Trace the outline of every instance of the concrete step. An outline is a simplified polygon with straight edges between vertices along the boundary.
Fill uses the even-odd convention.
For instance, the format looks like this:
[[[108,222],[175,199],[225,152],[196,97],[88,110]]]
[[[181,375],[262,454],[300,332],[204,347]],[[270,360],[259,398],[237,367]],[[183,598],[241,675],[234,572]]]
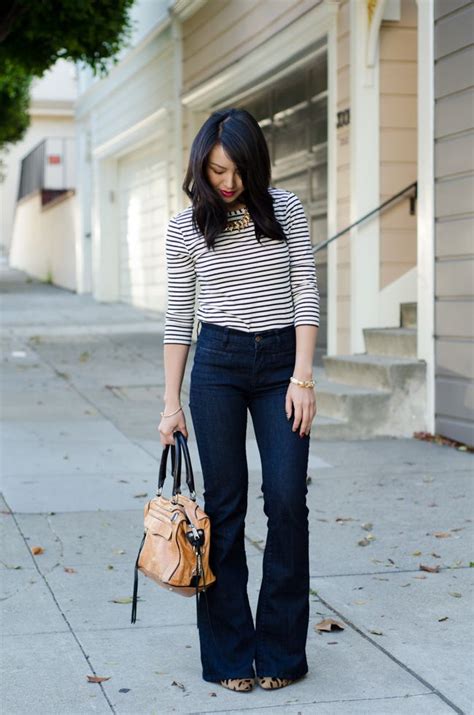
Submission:
[[[406,328],[417,328],[417,305],[416,301],[411,303],[404,303],[400,304],[400,323],[401,327]]]
[[[348,385],[354,385],[360,387],[373,388],[377,390],[391,390],[402,387],[411,380],[419,381],[424,379],[426,365],[423,361],[400,357],[362,353],[363,354],[328,356],[323,357],[325,372],[328,379]]]
[[[398,356],[396,357],[416,358],[417,354],[417,332],[416,328],[366,328],[363,331],[367,353],[372,354]]]
[[[362,421],[369,427],[376,424],[384,414],[391,395],[391,390],[380,390],[333,381],[327,378],[324,369],[320,368],[315,370],[315,378],[317,382],[316,389],[318,413],[331,418],[350,422],[356,424]]]
[[[311,439],[314,439],[323,441],[355,439],[356,438],[353,433],[353,428],[349,421],[332,418],[320,413],[319,404],[318,402],[318,411],[313,422],[311,432]]]

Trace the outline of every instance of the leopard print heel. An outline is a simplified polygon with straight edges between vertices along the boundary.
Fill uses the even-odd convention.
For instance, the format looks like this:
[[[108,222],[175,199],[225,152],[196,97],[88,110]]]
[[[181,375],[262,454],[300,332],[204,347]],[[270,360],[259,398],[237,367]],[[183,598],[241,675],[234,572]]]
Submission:
[[[294,682],[293,680],[289,679],[267,676],[269,677],[262,677],[258,679],[259,684],[263,689],[267,690],[276,689],[288,686]]]
[[[252,690],[255,684],[255,680],[251,678],[239,678],[233,679],[229,678],[218,681],[224,687],[231,690],[241,692],[248,692]]]

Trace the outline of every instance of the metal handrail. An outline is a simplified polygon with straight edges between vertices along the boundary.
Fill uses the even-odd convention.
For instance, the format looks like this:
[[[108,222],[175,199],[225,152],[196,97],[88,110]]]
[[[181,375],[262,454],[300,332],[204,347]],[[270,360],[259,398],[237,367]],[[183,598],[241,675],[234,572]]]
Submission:
[[[377,207],[355,222],[351,224],[338,233],[313,247],[313,253],[323,249],[331,242],[349,231],[354,227],[361,223],[374,214],[382,210],[383,208],[397,200],[407,193],[410,190],[414,189],[414,193],[410,198],[410,212],[413,216],[415,208],[415,203],[417,196],[417,181],[415,181],[396,194],[391,197]]]

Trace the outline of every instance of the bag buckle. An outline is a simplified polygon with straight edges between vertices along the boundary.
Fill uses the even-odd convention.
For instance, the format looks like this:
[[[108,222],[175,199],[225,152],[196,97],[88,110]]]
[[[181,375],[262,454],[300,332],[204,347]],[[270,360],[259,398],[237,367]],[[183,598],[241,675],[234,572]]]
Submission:
[[[204,532],[202,529],[198,529],[192,524],[190,524],[190,530],[186,532],[186,537],[191,544],[196,550],[204,544]]]

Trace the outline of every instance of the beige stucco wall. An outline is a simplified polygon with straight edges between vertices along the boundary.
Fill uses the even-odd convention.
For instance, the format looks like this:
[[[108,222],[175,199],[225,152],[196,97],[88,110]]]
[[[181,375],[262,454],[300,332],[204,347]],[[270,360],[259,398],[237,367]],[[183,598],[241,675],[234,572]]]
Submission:
[[[41,194],[38,192],[22,199],[17,206],[10,256],[10,266],[24,271],[30,275],[41,280],[51,280],[55,285],[75,291],[76,284],[75,225],[76,197],[73,193],[46,207],[41,207]]]
[[[350,302],[351,296],[350,273],[350,234],[346,234],[336,239],[337,266],[337,353],[345,353],[350,352]],[[338,14],[337,35],[337,112],[350,108],[350,7],[349,0],[343,0],[340,5]],[[337,129],[337,195],[336,199],[337,211],[337,231],[341,230],[350,224],[350,124]]]
[[[401,0],[401,20],[396,22],[383,21],[380,31],[380,204],[384,201],[417,179],[417,11],[416,0]],[[409,215],[409,202],[407,198],[384,211],[380,217],[380,289],[388,285],[416,265],[416,216]]]
[[[21,160],[46,137],[62,137],[73,138],[75,132],[74,121],[71,110],[70,116],[62,116],[54,114],[36,114],[34,107],[30,109],[31,123],[22,141],[15,144],[8,145],[8,151],[5,157],[5,180],[0,183],[0,252],[9,253],[12,238],[21,166]]]

